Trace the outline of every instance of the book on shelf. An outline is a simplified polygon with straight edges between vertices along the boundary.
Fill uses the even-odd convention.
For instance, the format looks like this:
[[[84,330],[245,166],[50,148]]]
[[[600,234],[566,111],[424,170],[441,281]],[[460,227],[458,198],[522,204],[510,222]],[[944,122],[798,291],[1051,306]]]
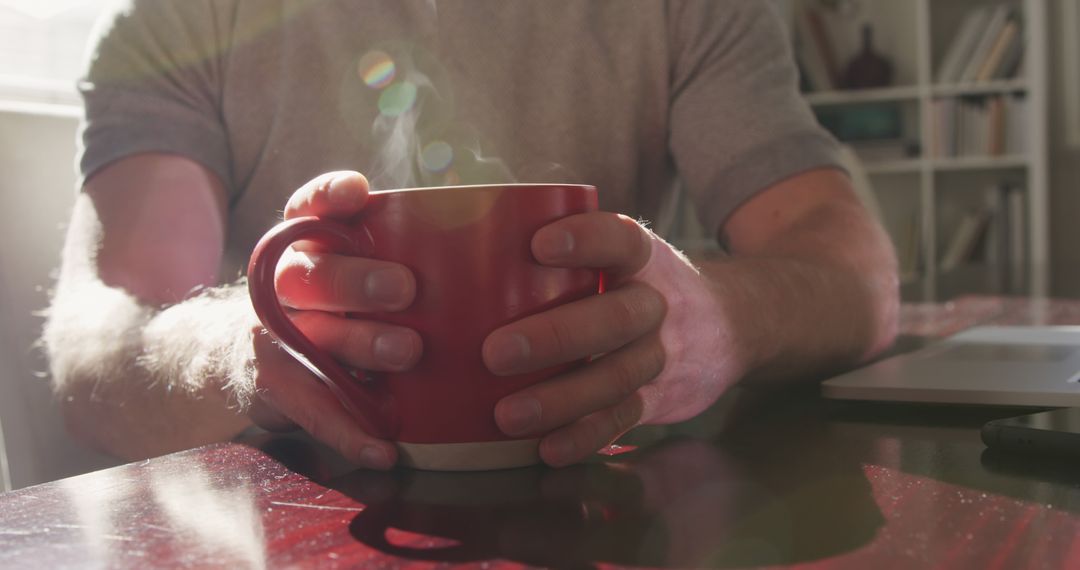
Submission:
[[[965,15],[955,36],[947,49],[935,76],[936,82],[941,84],[983,82],[1014,77],[1021,63],[1023,52],[1023,23],[1016,8],[1009,4],[1002,3],[973,8]]]
[[[980,66],[973,79],[978,82],[985,82],[995,78],[996,73],[1001,65],[1005,55],[1009,48],[1014,42],[1019,43],[1016,39],[1020,31],[1019,24],[1015,19],[1010,19],[995,40],[994,44]]]
[[[981,264],[995,292],[1017,294],[1024,293],[1026,282],[1026,267],[1027,263],[1025,210],[1026,193],[1023,188],[1002,182],[986,188],[982,205],[965,212],[948,236],[938,262],[939,271],[943,274],[952,272],[961,267]]]
[[[1022,65],[1024,61],[1024,52],[1025,46],[1022,37],[1009,43],[999,65],[993,72],[992,80],[999,80],[1022,77],[1023,76]]]
[[[983,6],[969,11],[964,18],[937,71],[935,81],[942,84],[955,82],[959,76],[962,69],[970,59],[977,43],[992,14],[990,7]]]
[[[995,277],[996,285],[996,292],[1011,294],[1024,294],[1026,287],[1026,270],[1028,258],[1026,246],[1026,193],[1023,188],[1008,184],[1000,184],[987,189],[987,207],[991,209],[992,214],[985,240],[980,245],[982,256],[974,260],[983,262]]]
[[[966,212],[952,232],[939,260],[939,270],[944,273],[954,270],[963,263],[969,261],[975,254],[978,245],[986,231],[994,213],[985,208]]]
[[[980,68],[988,57],[998,37],[1005,28],[1009,20],[1010,8],[1004,4],[991,7],[991,16],[985,28],[980,31],[978,40],[972,53],[961,72],[956,78],[956,82],[967,83],[975,81]]]
[[[1005,99],[999,97],[995,97],[987,100],[988,129],[986,147],[990,155],[995,156],[999,156],[1007,153],[1006,142],[1007,144],[1005,117],[1006,110],[1005,103]]]
[[[963,97],[950,97],[935,99],[931,104],[931,113],[933,120],[933,130],[931,134],[931,156],[938,158],[984,156],[1023,155],[1027,150],[1026,122],[1028,114],[1027,98],[1022,94]]]

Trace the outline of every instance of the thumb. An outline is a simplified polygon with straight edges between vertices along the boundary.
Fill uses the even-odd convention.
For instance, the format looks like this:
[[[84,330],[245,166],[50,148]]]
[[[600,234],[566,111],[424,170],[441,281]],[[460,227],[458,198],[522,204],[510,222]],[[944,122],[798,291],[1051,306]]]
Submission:
[[[286,220],[303,216],[315,216],[339,219],[350,218],[359,212],[366,202],[369,192],[369,183],[362,174],[352,171],[335,171],[320,175],[305,184],[290,197],[285,207],[284,216]]]

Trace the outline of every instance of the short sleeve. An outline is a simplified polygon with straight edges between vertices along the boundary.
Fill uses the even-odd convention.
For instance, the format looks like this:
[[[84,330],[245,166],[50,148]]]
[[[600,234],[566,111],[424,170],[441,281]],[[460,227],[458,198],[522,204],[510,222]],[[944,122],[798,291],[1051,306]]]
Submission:
[[[223,28],[227,12],[221,2],[214,0],[130,0],[99,27],[85,76],[78,84],[84,103],[84,114],[80,129],[79,159],[80,185],[101,168],[118,159],[143,152],[158,152],[179,154],[197,161],[219,176],[230,187],[229,146],[220,111],[222,67],[227,50]]]
[[[760,0],[688,0],[670,4],[669,24],[672,49],[670,150],[702,223],[711,236],[716,236],[729,216],[744,202],[756,193],[791,176],[819,167],[841,167],[839,145],[821,128],[798,91],[797,73],[782,23],[771,2]]]

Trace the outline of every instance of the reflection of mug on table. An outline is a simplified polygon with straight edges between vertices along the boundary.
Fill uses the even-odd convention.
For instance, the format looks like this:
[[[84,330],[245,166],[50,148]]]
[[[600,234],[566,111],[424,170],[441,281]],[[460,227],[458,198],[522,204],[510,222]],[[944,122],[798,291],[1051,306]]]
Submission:
[[[789,444],[769,438],[750,437],[731,446],[695,439],[672,440],[617,457],[606,463],[595,462],[559,469],[537,468],[470,473],[356,471],[327,485],[366,505],[350,524],[350,533],[360,542],[384,554],[410,560],[450,563],[510,560],[535,567],[588,567],[600,563],[636,566],[689,568],[696,567],[735,568],[805,562],[856,550],[872,540],[883,520],[859,463],[816,446],[812,435]]]
[[[484,365],[481,354],[482,341],[492,330],[528,315],[599,292],[599,274],[592,270],[541,267],[533,258],[530,245],[533,234],[543,226],[565,216],[597,210],[596,189],[588,186],[524,184],[454,187],[373,192],[359,217],[347,224],[311,217],[286,221],[271,229],[255,248],[248,271],[253,306],[265,326],[289,352],[321,379],[368,433],[398,442],[403,463],[429,469],[481,469],[527,465],[538,461],[536,440],[511,440],[497,428],[493,407],[503,397],[564,370],[565,366],[509,377],[495,377]],[[368,314],[362,316],[415,329],[423,338],[424,355],[411,371],[388,373],[349,371],[306,339],[285,315],[274,290],[274,273],[278,259],[290,244],[301,239],[321,242],[339,252],[401,263],[413,272],[417,281],[416,301],[403,312]]]
[[[633,548],[641,545],[636,541],[646,536],[655,519],[641,511],[641,490],[633,474],[591,463],[555,470],[541,467],[473,473],[397,472],[358,471],[346,478],[343,485],[331,485],[365,503],[365,509],[350,522],[350,532],[358,541],[387,555],[417,561],[461,563],[506,559],[542,567],[580,567],[596,560],[618,560],[621,553],[634,558]]]
[[[661,566],[706,560],[716,546],[726,544],[738,530],[742,497],[753,489],[741,464],[706,442],[687,441],[645,450],[624,461],[582,464],[560,469],[536,468],[479,473],[385,472],[357,472],[330,486],[366,504],[350,525],[350,531],[357,540],[385,554],[409,560],[458,563],[505,559],[540,567],[588,567],[600,562],[641,566]],[[686,519],[685,503],[698,504]]]

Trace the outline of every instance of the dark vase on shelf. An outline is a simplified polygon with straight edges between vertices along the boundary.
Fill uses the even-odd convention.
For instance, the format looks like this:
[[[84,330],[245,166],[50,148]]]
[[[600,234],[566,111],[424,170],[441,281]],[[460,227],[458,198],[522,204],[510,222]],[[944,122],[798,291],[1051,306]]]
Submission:
[[[841,83],[842,87],[849,89],[863,89],[881,87],[886,87],[892,83],[893,67],[889,60],[876,52],[873,46],[873,31],[871,25],[864,25],[862,32],[863,39],[861,52],[855,56],[845,69]]]

